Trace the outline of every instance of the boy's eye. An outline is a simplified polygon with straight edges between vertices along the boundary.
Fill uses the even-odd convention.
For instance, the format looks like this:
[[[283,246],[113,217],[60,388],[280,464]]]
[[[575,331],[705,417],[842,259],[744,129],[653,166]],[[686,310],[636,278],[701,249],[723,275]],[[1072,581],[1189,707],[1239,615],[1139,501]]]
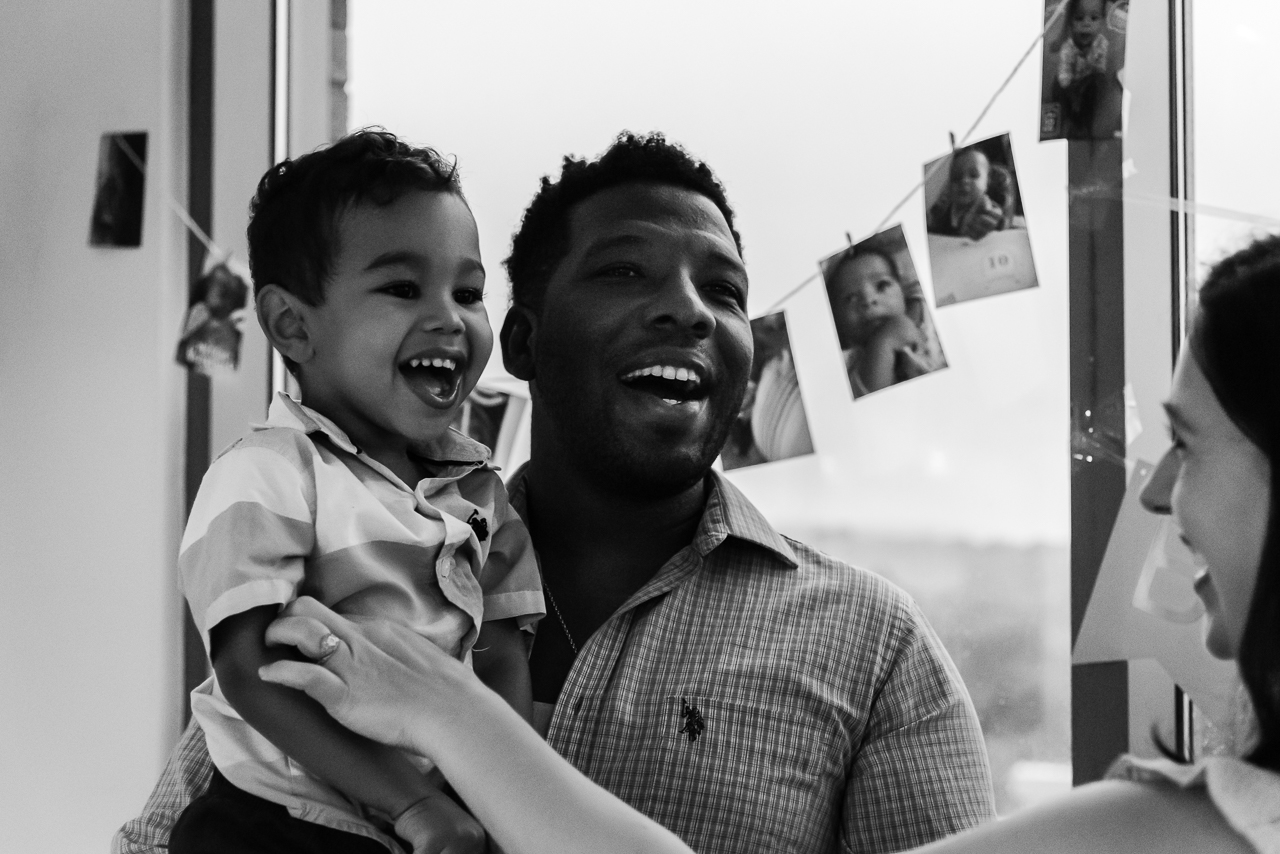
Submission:
[[[484,302],[484,292],[483,288],[472,287],[458,288],[454,292],[454,297],[455,301],[462,305],[471,305]]]
[[[419,294],[419,289],[416,283],[404,281],[406,282],[395,282],[387,285],[382,288],[382,292],[386,293],[394,297],[405,299],[415,299]]]

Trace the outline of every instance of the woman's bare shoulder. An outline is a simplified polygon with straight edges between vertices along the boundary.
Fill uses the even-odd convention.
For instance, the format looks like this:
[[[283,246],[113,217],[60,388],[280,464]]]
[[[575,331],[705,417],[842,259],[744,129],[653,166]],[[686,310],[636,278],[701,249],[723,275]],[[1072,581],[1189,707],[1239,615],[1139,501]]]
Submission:
[[[1164,854],[1196,854],[1210,851],[1222,854],[1257,854],[1252,847],[1229,826],[1203,789],[1181,789],[1171,785],[1148,784],[1125,781],[1107,781],[1079,787],[1064,797],[919,849],[916,854],[1014,854],[1018,852],[1050,851],[1060,854],[1138,854],[1153,852]]]

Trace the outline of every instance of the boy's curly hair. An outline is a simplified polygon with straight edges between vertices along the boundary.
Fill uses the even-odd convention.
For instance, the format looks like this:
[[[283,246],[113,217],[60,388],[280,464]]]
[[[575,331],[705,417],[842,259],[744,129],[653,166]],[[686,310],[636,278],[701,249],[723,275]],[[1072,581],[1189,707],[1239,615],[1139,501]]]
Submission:
[[[287,159],[270,168],[261,179],[251,203],[248,230],[249,262],[255,289],[274,282],[312,306],[324,301],[324,287],[338,249],[340,215],[351,206],[365,201],[382,207],[392,203],[412,189],[463,195],[455,162],[449,162],[432,148],[411,146],[384,129],[368,128],[347,135],[332,144],[292,160]]]
[[[513,237],[511,252],[504,262],[511,284],[511,303],[539,311],[549,277],[569,250],[569,215],[575,205],[604,190],[627,183],[647,183],[674,186],[699,193],[714,203],[724,217],[740,254],[742,250],[741,239],[734,226],[734,214],[727,201],[723,187],[707,165],[689,155],[681,146],[668,142],[661,133],[638,135],[628,131],[621,133],[603,155],[592,161],[565,155],[558,181],[544,176],[539,190],[526,209],[520,227]]]

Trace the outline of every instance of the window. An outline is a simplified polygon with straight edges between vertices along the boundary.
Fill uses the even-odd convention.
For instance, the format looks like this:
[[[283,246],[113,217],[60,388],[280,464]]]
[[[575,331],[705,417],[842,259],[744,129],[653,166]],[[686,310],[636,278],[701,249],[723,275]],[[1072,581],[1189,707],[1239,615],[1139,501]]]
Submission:
[[[738,213],[752,282],[751,316],[784,307],[817,454],[736,471],[730,475],[782,531],[891,579],[916,597],[949,649],[974,697],[989,745],[1000,811],[1008,811],[1070,785],[1068,344],[1066,143],[1038,143],[1040,68],[1034,58],[1020,70],[970,141],[1009,132],[1040,287],[937,309],[933,314],[949,368],[852,401],[820,279],[783,299],[816,271],[817,260],[871,233],[921,179],[923,164],[948,151],[948,132],[963,135],[1039,31],[1042,8],[984,0],[964,4],[799,2],[785,6],[667,0],[605,7],[583,0],[491,7],[360,0],[349,6],[351,126],[377,124],[458,157],[465,190],[478,218],[495,328],[506,306],[500,259],[540,176],[557,171],[563,154],[595,155],[621,130],[662,130],[717,170]],[[922,193],[916,192],[885,225],[900,222],[925,288],[930,288]]]

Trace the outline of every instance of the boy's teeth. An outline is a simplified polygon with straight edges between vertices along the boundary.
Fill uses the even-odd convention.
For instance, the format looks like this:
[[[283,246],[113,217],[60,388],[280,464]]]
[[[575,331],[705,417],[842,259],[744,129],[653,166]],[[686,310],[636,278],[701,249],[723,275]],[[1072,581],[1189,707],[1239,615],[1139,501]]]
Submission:
[[[430,359],[415,358],[410,360],[409,364],[411,368],[428,367],[442,368],[453,371],[456,367],[456,361],[448,358],[435,357]]]

